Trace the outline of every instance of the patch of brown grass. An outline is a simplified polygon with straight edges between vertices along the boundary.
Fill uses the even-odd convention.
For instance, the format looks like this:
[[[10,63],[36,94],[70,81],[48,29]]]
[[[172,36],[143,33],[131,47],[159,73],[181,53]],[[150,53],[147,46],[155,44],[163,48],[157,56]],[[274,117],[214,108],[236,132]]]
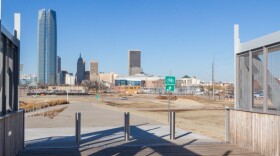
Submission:
[[[164,95],[160,95],[155,97],[157,99],[164,100],[168,100],[168,96]],[[178,99],[177,96],[171,96],[170,100],[173,100],[174,101]]]
[[[200,103],[207,104],[216,104],[220,105],[225,106],[233,107],[234,103],[234,101],[222,100],[212,100],[208,98],[210,97],[206,96],[201,96],[191,95],[187,95],[185,96],[181,96],[178,98],[185,99],[196,101]]]
[[[23,101],[20,101],[19,104],[21,109],[25,109],[26,111],[30,111],[34,109],[36,110],[40,109],[54,106],[59,105],[69,104],[69,101],[68,101],[64,99],[60,99],[58,100],[54,100],[46,102],[38,103],[27,103]]]
[[[37,113],[31,116],[42,116],[47,117],[51,119],[52,119],[68,107],[66,105],[65,107],[57,109],[51,110],[45,112],[39,113]]]

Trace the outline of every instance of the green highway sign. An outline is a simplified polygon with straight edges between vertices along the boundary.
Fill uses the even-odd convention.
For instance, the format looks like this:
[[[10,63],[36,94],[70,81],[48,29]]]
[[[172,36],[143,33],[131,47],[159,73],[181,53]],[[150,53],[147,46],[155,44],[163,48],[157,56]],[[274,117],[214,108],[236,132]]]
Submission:
[[[173,92],[174,92],[175,86],[176,85],[166,85],[165,87],[166,91]]]
[[[96,98],[97,100],[101,97],[100,96],[99,94],[96,94]]]
[[[176,84],[176,80],[174,76],[165,76],[165,84],[168,85],[175,85]]]

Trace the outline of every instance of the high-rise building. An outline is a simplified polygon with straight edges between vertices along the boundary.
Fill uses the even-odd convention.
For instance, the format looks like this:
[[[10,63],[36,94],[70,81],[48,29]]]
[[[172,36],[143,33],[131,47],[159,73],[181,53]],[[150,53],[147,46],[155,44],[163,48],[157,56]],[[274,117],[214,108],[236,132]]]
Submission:
[[[93,74],[98,74],[98,62],[96,61],[91,61],[90,66],[90,73]]]
[[[139,74],[141,72],[140,68],[141,70],[141,51],[139,50],[132,50],[128,51],[128,74],[131,75]],[[135,69],[139,69],[140,70],[135,70]]]
[[[98,62],[96,61],[91,61],[90,66],[90,80],[93,81],[98,80]]]
[[[90,71],[85,71],[84,80],[90,80]]]
[[[80,56],[77,62],[77,69],[76,78],[77,84],[81,84],[81,82],[85,79],[84,75],[85,77],[85,62],[82,58],[80,53]]]
[[[61,57],[59,56],[57,56],[57,73],[60,73],[61,71]]]
[[[56,12],[52,10],[47,11],[43,9],[39,11],[38,20],[38,83],[42,83],[52,85],[56,84],[57,68],[57,31],[56,16]]]

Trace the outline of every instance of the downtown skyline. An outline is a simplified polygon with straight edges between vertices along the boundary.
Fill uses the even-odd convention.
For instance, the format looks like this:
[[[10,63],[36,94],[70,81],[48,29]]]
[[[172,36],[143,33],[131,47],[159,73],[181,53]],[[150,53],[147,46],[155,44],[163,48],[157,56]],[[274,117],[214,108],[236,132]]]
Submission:
[[[195,76],[207,81],[211,80],[211,68],[213,57],[215,57],[215,79],[218,81],[233,81],[233,24],[239,24],[243,42],[275,31],[280,30],[280,21],[276,19],[280,12],[275,8],[280,2],[272,1],[268,4],[264,2],[246,1],[222,2],[224,1],[196,1],[141,1],[137,2],[123,1],[119,3],[112,1],[84,1],[80,3],[72,1],[60,1],[58,2],[53,0],[36,2],[28,0],[3,0],[3,8],[2,16],[10,16],[10,12],[22,12],[22,46],[21,63],[24,64],[24,73],[36,73],[35,64],[28,59],[37,59],[32,57],[36,56],[36,41],[37,23],[36,19],[37,11],[43,8],[50,8],[56,10],[59,20],[57,25],[58,29],[58,54],[62,60],[62,69],[74,73],[76,72],[75,61],[81,52],[88,63],[93,59],[99,61],[100,67],[100,71],[107,72],[115,72],[121,75],[127,75],[127,51],[130,49],[140,49],[143,51],[142,60],[142,67],[146,73],[164,76],[170,73],[178,77],[186,75]],[[3,21],[5,25],[12,28],[12,21]],[[252,10],[260,10],[261,8],[265,11],[252,13]],[[86,64],[86,70],[89,70],[89,64]]]

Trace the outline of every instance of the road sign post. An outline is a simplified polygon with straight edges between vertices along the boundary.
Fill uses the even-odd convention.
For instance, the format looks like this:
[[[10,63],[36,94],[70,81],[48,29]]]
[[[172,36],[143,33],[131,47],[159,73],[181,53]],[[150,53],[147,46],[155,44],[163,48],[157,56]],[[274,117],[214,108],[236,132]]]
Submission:
[[[175,89],[176,79],[174,76],[165,76],[165,90],[167,91],[168,95],[168,121],[169,123],[170,109],[170,99],[171,101],[170,96],[171,92],[174,92]]]

